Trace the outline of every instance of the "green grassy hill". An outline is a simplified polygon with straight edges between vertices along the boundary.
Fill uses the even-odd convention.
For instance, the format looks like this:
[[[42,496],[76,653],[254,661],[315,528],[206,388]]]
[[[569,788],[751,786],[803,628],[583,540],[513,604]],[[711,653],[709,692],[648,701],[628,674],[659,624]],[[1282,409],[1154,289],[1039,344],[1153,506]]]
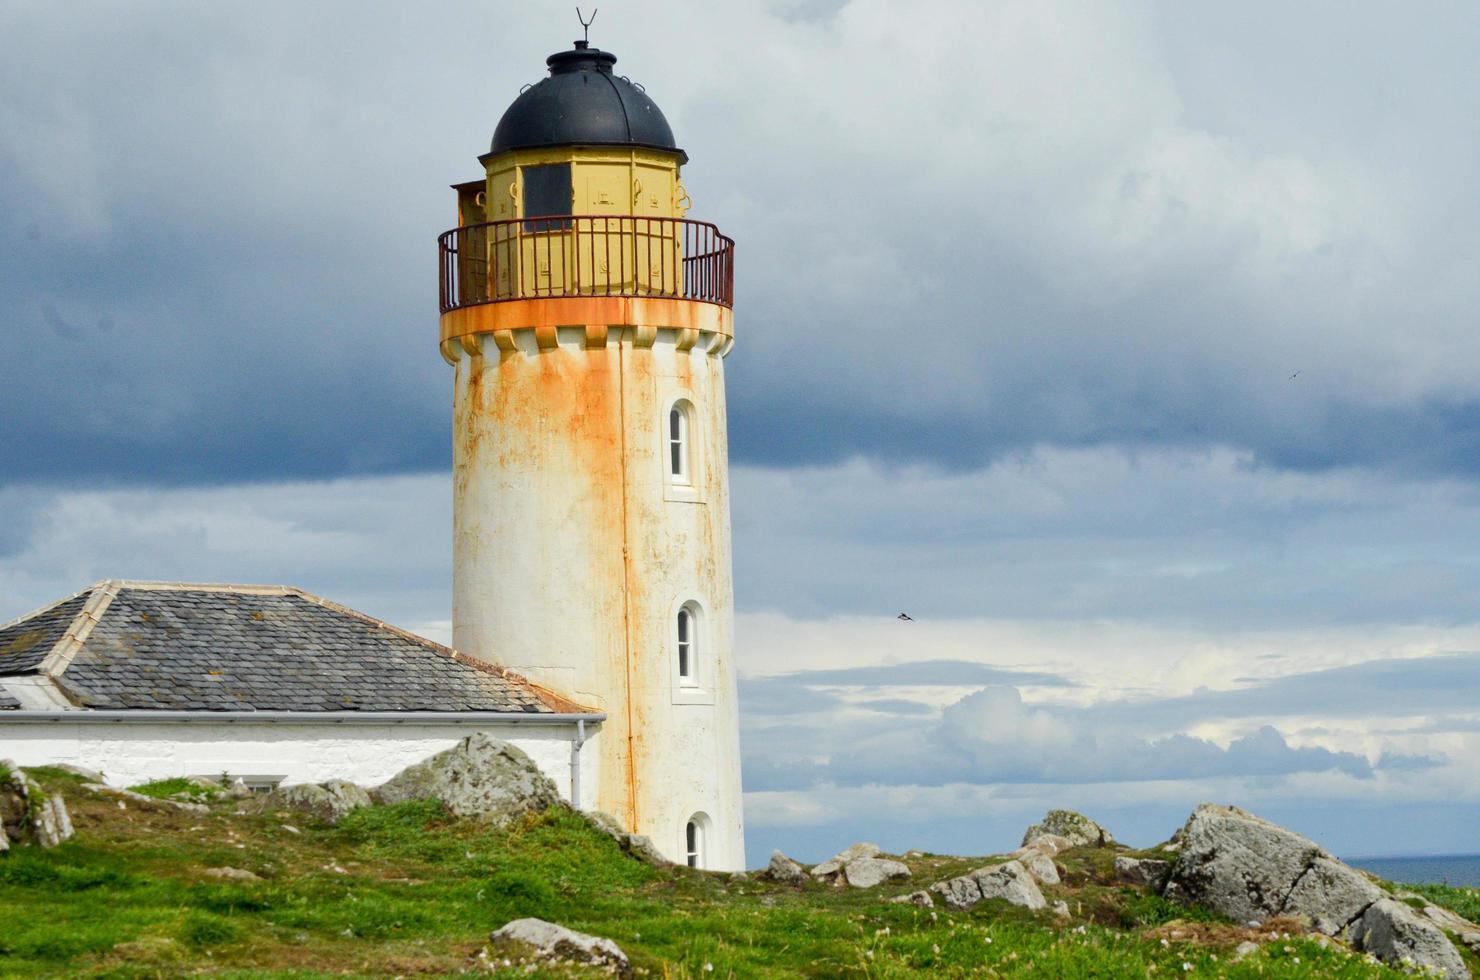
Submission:
[[[240,814],[241,801],[221,800],[203,815],[91,793],[71,774],[38,768],[30,774],[66,799],[78,834],[54,850],[18,846],[0,857],[0,975],[147,977],[203,972],[227,977],[436,976],[488,971],[507,976],[583,976],[596,971],[504,960],[509,951],[488,948],[488,933],[513,918],[532,915],[612,939],[628,954],[638,974],[655,977],[1016,976],[1071,977],[1219,976],[1240,977],[1381,977],[1402,975],[1284,923],[1252,931],[1113,882],[1110,851],[1080,849],[1059,856],[1068,873],[1064,885],[1044,892],[1070,906],[1069,919],[988,902],[968,911],[924,909],[883,900],[984,864],[984,858],[908,857],[914,882],[862,891],[819,884],[780,885],[755,877],[652,867],[623,854],[615,842],[572,813],[556,809],[504,832],[448,817],[437,802],[356,810],[337,826],[314,824],[293,813]],[[1472,917],[1479,911],[1475,890],[1440,889],[1433,897]],[[1234,962],[1234,947],[1251,938],[1260,951]],[[222,868],[250,871],[261,880],[223,880]]]

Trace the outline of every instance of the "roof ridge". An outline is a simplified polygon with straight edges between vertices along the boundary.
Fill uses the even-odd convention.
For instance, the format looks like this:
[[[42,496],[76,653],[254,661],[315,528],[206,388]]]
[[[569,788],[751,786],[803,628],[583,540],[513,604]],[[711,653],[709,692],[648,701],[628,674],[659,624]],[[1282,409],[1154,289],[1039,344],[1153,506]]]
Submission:
[[[142,580],[118,580],[118,584],[121,589],[133,589],[147,591],[197,591],[230,592],[245,594],[268,594],[287,595],[303,591],[293,586],[278,584],[226,583],[201,583],[170,581]]]
[[[20,625],[26,621],[41,615],[59,606],[71,601],[104,585],[107,580],[99,580],[71,594],[28,612],[7,622],[0,622],[0,630],[5,630]]]
[[[90,596],[51,651],[41,660],[36,669],[37,673],[55,679],[64,673],[122,587],[121,580],[105,580],[94,585]]]

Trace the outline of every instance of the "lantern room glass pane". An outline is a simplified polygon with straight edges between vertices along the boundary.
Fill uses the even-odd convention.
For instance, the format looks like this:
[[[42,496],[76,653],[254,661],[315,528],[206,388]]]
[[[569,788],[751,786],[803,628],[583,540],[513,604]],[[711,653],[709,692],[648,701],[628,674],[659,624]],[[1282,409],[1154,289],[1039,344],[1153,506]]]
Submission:
[[[523,167],[523,210],[525,218],[554,215],[572,215],[573,197],[571,167],[569,163]],[[531,231],[546,231],[569,228],[570,222],[525,221],[525,229]]]

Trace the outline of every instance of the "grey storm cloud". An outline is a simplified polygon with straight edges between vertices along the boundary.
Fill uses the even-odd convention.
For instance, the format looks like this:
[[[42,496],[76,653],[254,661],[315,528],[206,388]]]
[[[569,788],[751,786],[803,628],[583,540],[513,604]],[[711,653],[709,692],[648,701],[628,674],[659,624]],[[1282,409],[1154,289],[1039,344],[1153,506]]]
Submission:
[[[967,468],[1031,446],[1233,446],[1272,466],[1311,469],[1360,464],[1470,476],[1480,458],[1480,388],[1474,383],[1477,234],[1452,216],[1480,170],[1469,124],[1480,104],[1470,65],[1480,12],[1460,5],[1407,19],[1351,8],[1156,3],[1128,8],[1030,2],[915,4],[904,36],[897,6],[873,0],[802,5],[754,2],[674,8],[635,3],[604,12],[595,37],[662,104],[693,161],[685,175],[700,216],[738,238],[738,348],[728,365],[734,459],[787,466],[860,456]],[[452,222],[448,184],[471,177],[501,110],[573,33],[568,10],[455,3],[430,19],[411,9],[346,4],[90,8],[20,1],[0,10],[0,459],[7,480],[215,482],[439,469],[448,465],[448,371],[435,352],[435,235]],[[941,57],[969,35],[972,59]],[[447,22],[478,43],[447,45]],[[1342,24],[1342,44],[1326,44],[1333,18]]]

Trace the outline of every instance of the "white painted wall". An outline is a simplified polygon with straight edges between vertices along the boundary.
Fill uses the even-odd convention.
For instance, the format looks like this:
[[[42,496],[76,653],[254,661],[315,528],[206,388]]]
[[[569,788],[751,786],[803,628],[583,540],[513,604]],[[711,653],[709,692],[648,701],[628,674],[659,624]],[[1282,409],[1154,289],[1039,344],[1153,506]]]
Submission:
[[[706,867],[740,871],[744,866],[738,715],[732,643],[733,603],[723,337],[705,333],[689,348],[676,330],[560,328],[542,347],[533,329],[512,329],[501,337],[482,335],[479,357],[458,349],[455,378],[453,644],[459,651],[509,668],[605,714],[599,807],[617,816],[675,862],[684,860],[684,827],[692,814],[707,815]],[[692,405],[690,432],[698,460],[693,489],[677,491],[666,480],[666,428],[669,406],[680,397]],[[681,603],[692,600],[703,606],[700,690],[683,689],[678,683],[674,618]]]
[[[65,763],[102,771],[110,785],[125,787],[164,778],[222,773],[284,776],[286,783],[320,782],[337,777],[369,787],[380,784],[407,767],[449,747],[481,730],[521,748],[555,783],[564,799],[570,800],[572,725],[499,725],[480,722],[461,724],[315,724],[240,722],[227,723],[112,723],[86,722],[8,723],[0,712],[0,759],[11,760],[21,767]],[[582,803],[589,809],[599,788],[594,738],[582,747]]]

